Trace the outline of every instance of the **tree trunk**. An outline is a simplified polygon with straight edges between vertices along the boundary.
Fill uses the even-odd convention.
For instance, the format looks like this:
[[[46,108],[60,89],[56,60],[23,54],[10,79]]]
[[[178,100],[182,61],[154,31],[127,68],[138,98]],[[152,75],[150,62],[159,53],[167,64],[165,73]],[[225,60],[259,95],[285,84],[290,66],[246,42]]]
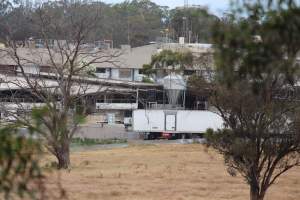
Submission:
[[[68,143],[64,144],[62,144],[62,146],[57,150],[57,154],[56,156],[58,160],[58,169],[65,169],[69,168],[70,164],[70,148]]]
[[[254,185],[250,185],[250,200],[262,200],[264,199],[264,195],[260,193],[259,188],[258,186]]]

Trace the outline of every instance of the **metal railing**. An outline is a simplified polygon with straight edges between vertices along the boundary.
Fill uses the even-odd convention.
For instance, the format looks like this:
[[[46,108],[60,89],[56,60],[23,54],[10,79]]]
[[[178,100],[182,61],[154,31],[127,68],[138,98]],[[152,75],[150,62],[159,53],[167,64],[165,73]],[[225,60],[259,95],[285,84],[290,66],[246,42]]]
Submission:
[[[1,102],[4,103],[40,103],[42,102],[38,100],[33,98],[17,98],[11,97],[13,98],[0,98],[0,104]]]
[[[106,104],[109,103],[136,103],[136,100],[134,99],[106,99],[104,100],[98,100],[95,102],[99,104],[100,103]]]

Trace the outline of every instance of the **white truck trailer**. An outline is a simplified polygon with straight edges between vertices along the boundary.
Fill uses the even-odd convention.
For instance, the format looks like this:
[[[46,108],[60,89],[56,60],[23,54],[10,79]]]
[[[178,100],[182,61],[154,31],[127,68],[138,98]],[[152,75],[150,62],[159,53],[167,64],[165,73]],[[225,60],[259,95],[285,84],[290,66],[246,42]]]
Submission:
[[[172,110],[134,110],[133,112],[132,121],[133,131],[140,133],[144,136],[144,139],[159,139],[157,138],[175,139],[184,138],[201,137],[206,131],[209,128],[216,130],[223,127],[223,122],[222,118],[218,115],[214,113],[209,111]]]

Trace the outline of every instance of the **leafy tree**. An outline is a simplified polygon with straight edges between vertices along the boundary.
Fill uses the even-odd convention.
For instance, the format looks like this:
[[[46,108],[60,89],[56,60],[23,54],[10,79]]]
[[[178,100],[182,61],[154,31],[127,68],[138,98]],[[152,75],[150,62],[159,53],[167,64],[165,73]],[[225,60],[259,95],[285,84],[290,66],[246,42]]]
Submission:
[[[42,199],[44,194],[43,195],[44,187],[44,178],[40,169],[38,161],[38,154],[40,151],[40,147],[38,141],[30,138],[26,138],[19,134],[19,127],[15,124],[0,128],[0,196],[5,199],[11,199],[17,196],[23,198]]]
[[[145,75],[150,76],[155,73],[155,68],[154,70],[150,64],[144,64],[142,69],[141,72],[141,73]]]
[[[275,183],[282,174],[292,168],[300,164],[300,143],[299,120],[298,114],[299,110],[299,105],[290,100],[266,100],[268,94],[262,91],[257,94],[253,94],[251,81],[246,80],[240,82],[229,88],[219,85],[214,87],[214,93],[210,95],[210,104],[215,107],[218,113],[224,119],[225,128],[216,132],[209,130],[207,135],[208,145],[216,150],[223,155],[229,174],[233,176],[240,174],[250,186],[250,200],[263,200],[270,186]]]
[[[294,83],[299,80],[297,56],[299,52],[300,9],[294,1],[269,1],[264,3],[260,1],[242,4],[237,11],[242,11],[242,15],[249,14],[247,18],[240,19],[241,13],[235,13],[228,19],[217,24],[214,32],[215,56],[217,71],[217,81],[209,101],[217,110],[223,119],[225,128],[216,132],[209,130],[207,136],[208,144],[224,156],[225,163],[228,167],[228,172],[232,175],[241,174],[250,186],[250,200],[263,200],[269,187],[274,184],[283,173],[300,164],[299,104],[297,100],[299,97]]]
[[[171,66],[173,70],[180,68],[181,70],[190,65],[192,65],[193,61],[193,56],[191,52],[190,51],[184,52],[175,52],[171,50],[164,50],[159,53],[152,56],[151,62],[151,66],[153,66],[155,70],[156,69],[166,69],[170,66]]]
[[[161,36],[161,30],[164,28],[166,15],[166,8],[161,7],[154,3],[148,0],[139,1],[135,0],[112,5],[99,2],[81,2],[84,6],[90,10],[98,10],[98,18],[93,32],[86,38],[90,41],[105,40],[113,40],[115,48],[123,44],[129,44],[132,46],[137,46],[149,44],[150,41],[155,41],[156,37]],[[15,2],[11,1],[3,1],[0,6],[0,23],[2,28],[0,32],[3,36],[9,32],[12,36],[12,31],[16,40],[24,40],[33,37],[39,39],[43,38],[39,31],[39,28],[33,23],[38,16],[38,6],[33,6],[30,2],[25,4],[16,0]],[[61,2],[43,2],[44,9],[55,14],[52,18],[63,20],[64,13],[64,9],[62,9]],[[92,14],[78,8],[76,11],[78,15]],[[60,34],[60,39],[64,38],[64,34]],[[13,25],[17,28],[12,30]],[[21,29],[17,27],[23,27]]]
[[[156,75],[158,75],[157,72],[159,70],[163,70],[163,74],[159,74],[163,76],[166,71],[177,72],[181,72],[187,67],[191,66],[193,63],[193,56],[191,52],[190,51],[180,52],[175,52],[171,50],[164,50],[159,53],[152,56],[150,65],[148,64],[143,65],[143,70],[142,68],[141,73],[148,76],[149,77],[155,78]]]
[[[195,8],[192,7],[188,8],[177,8],[170,11],[170,22],[171,26],[174,31],[174,34],[176,38],[180,37],[184,37],[188,38],[189,34],[186,30],[192,32],[191,38],[191,42],[199,42],[210,43],[212,38],[212,30],[211,30],[215,22],[218,21],[218,17],[208,12],[207,9],[201,8]]]
[[[115,4],[107,4],[99,2],[81,2],[88,8],[96,8],[100,11],[94,32],[87,38],[91,41],[102,40],[113,40],[115,48],[123,44],[129,44],[134,47],[149,44],[149,42],[154,41],[159,37],[166,37],[163,31],[167,30],[168,37],[176,41],[179,36],[183,36],[187,37],[187,33],[183,31],[184,23],[192,33],[191,42],[211,42],[211,25],[219,19],[214,15],[209,13],[206,9],[200,8],[196,8],[174,9],[170,10],[166,7],[160,6],[149,0],[133,0]],[[2,27],[0,32],[15,31],[9,28],[14,24],[17,27],[22,27],[23,31],[16,31],[15,38],[19,40],[24,40],[30,37],[42,38],[37,27],[32,23],[37,14],[37,6],[32,5],[30,1],[27,3],[23,3],[18,0],[12,1],[6,1],[4,0],[0,8],[0,23]],[[64,11],[60,6],[61,2],[47,2],[46,9],[54,13],[53,8],[55,8],[55,18],[62,19]],[[78,13],[85,12],[82,10],[77,10]],[[12,23],[17,20],[17,24]]]
[[[161,7],[154,3],[149,0],[142,0],[140,1],[136,0],[131,1],[126,1],[122,3],[116,5],[112,7],[114,14],[115,23],[111,25],[113,26],[113,37],[117,44],[129,44],[132,46],[139,46],[147,44],[151,41],[155,41],[156,37],[160,36],[160,32],[163,27],[163,23],[164,13]]]
[[[213,83],[208,82],[208,80],[204,77],[200,75],[194,74],[189,77],[187,82],[188,90],[194,94],[195,95],[201,97],[206,97],[210,96],[213,91],[214,85]]]
[[[6,16],[2,16],[2,19],[0,19],[0,23],[2,27],[2,29],[0,32],[1,39],[2,38],[9,33],[15,40],[23,41],[28,38],[32,37],[37,36],[37,31],[33,25],[32,24],[32,20],[31,20],[33,13],[31,9],[32,8],[25,7],[23,4],[12,9],[11,12],[7,13]]]

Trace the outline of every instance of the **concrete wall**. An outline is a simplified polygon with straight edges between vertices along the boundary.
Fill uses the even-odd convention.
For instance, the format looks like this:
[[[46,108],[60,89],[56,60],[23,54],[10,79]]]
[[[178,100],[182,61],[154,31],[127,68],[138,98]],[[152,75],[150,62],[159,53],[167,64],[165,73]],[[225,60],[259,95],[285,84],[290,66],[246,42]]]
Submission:
[[[96,124],[105,123],[109,122],[108,121],[109,116],[114,115],[115,122],[116,124],[125,122],[124,121],[124,111],[120,110],[99,110],[99,113],[96,113],[92,115],[89,115],[86,119],[86,121],[84,125],[89,125],[94,126]],[[124,126],[123,124],[120,125]]]
[[[100,124],[96,124],[92,125],[88,125],[79,127],[78,131],[76,132],[75,137],[85,138],[100,139],[109,139],[116,138],[123,139],[127,139],[128,135],[123,124],[117,124],[111,125],[107,124],[103,124],[103,126]]]

